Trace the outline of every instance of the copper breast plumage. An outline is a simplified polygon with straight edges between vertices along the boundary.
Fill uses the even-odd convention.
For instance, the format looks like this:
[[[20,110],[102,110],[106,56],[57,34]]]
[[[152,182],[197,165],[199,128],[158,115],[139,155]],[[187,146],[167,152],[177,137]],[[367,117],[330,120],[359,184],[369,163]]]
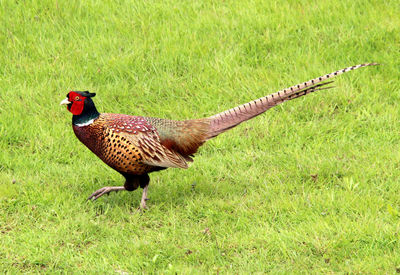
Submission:
[[[94,122],[86,126],[73,126],[74,131],[79,140],[83,143],[94,153],[108,165],[118,171],[123,173],[139,175],[152,171],[153,167],[147,164],[143,163],[143,154],[134,138],[140,134],[144,134],[153,136],[157,135],[156,130],[153,126],[149,125],[143,117],[138,117],[114,114],[101,114]]]

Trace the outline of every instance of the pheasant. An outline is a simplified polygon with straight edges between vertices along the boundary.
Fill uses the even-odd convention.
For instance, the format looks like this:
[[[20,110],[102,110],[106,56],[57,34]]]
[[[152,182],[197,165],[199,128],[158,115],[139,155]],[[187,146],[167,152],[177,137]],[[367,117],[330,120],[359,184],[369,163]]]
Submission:
[[[61,103],[67,105],[67,109],[73,114],[72,123],[73,130],[78,139],[85,145],[105,163],[120,173],[126,178],[123,186],[109,186],[101,188],[90,195],[88,200],[94,200],[113,191],[133,191],[139,187],[143,188],[142,196],[140,204],[140,208],[146,208],[146,204],[149,182],[149,173],[172,167],[186,169],[200,146],[209,140],[249,119],[259,115],[282,102],[300,97],[316,91],[333,88],[327,85],[334,81],[323,82],[343,73],[367,66],[378,65],[377,63],[368,63],[345,68],[288,88],[206,118],[178,121],[150,117],[132,116],[122,114],[102,113],[98,112],[92,99],[97,94],[86,91],[70,91]]]

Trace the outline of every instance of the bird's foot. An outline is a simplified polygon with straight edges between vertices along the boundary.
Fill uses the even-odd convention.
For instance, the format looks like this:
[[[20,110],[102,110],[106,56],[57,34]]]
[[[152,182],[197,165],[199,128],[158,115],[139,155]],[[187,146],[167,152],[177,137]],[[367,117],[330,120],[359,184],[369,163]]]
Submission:
[[[140,210],[147,210],[146,201],[150,199],[146,198],[144,199],[142,199],[140,205]]]
[[[119,191],[124,190],[126,189],[122,186],[111,186],[113,187],[108,186],[99,189],[93,193],[88,197],[88,200],[95,200],[102,196],[106,194],[108,194],[113,191]]]

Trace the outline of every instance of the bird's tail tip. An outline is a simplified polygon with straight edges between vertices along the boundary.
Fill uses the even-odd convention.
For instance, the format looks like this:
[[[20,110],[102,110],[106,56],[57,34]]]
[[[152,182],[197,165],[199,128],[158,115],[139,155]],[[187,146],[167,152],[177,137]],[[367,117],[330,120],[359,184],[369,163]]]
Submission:
[[[363,63],[367,66],[380,66],[385,64],[374,62],[370,63]]]

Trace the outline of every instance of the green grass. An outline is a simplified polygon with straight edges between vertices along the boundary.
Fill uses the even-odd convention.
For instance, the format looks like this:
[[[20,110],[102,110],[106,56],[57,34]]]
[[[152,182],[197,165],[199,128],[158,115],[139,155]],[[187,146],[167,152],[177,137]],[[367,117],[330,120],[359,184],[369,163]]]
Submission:
[[[399,109],[400,71],[400,6],[396,0],[380,1],[347,0],[339,1],[131,1],[5,1],[0,2],[0,270],[11,273],[39,272],[56,273],[244,273],[249,272],[306,273],[394,273],[400,270],[400,114]],[[122,185],[123,178],[100,161],[75,138],[71,126],[71,114],[58,104],[70,89],[96,91],[95,101],[100,111],[178,119],[204,117],[334,70],[365,62],[379,62],[385,65],[361,69],[337,78],[335,89],[321,92],[283,104],[215,139],[203,146],[188,170],[171,169],[152,174],[148,202],[150,209],[142,214],[136,211],[141,195],[141,191],[112,194],[92,203],[84,201],[94,190],[107,185]]]

